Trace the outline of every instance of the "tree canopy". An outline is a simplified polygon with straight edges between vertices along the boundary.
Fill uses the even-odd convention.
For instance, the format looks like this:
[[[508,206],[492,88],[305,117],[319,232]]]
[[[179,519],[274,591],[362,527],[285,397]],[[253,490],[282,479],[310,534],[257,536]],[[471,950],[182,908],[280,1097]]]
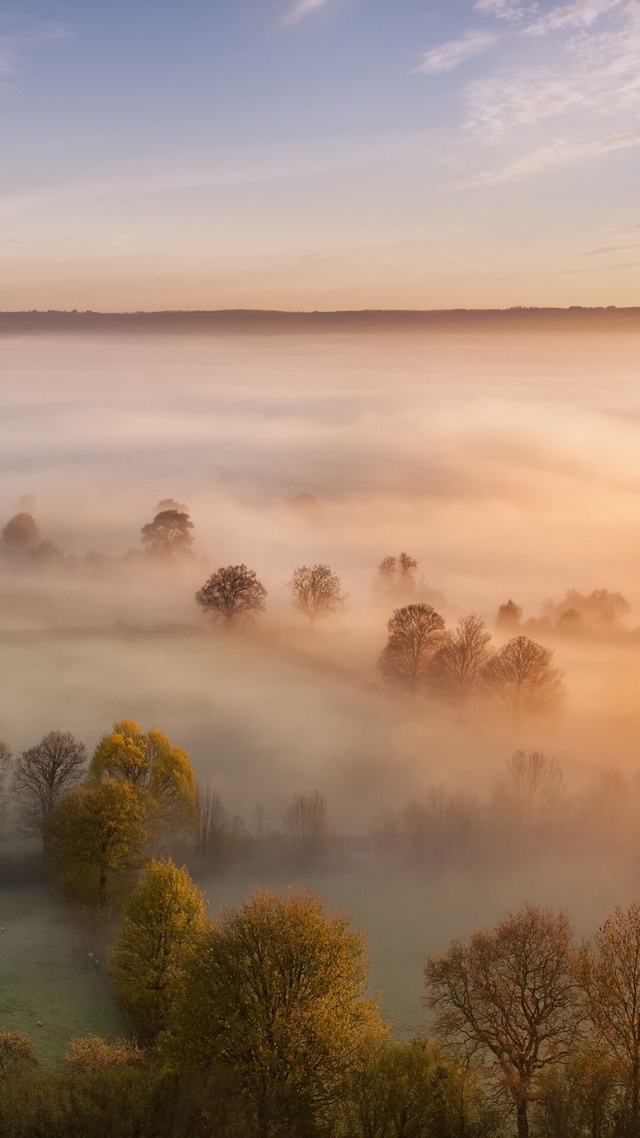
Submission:
[[[467,706],[471,699],[483,689],[484,671],[491,657],[490,636],[485,624],[478,616],[471,615],[466,617],[461,617],[455,630],[447,633],[440,648],[435,652],[428,670],[428,680],[431,690],[444,700],[461,709]]]
[[[292,594],[293,607],[309,618],[312,624],[318,619],[338,612],[345,608],[349,594],[343,590],[341,581],[337,574],[333,573],[328,565],[317,564],[309,566],[303,566],[295,570],[288,584]]]
[[[445,620],[429,605],[420,603],[396,609],[387,623],[389,640],[379,659],[378,666],[386,680],[414,690],[425,683],[432,657],[444,640]]]
[[[223,909],[219,921],[209,924],[185,965],[185,976],[176,1000],[165,1047],[171,1066],[180,1070],[207,1067],[214,1061],[230,1066],[240,1079],[253,1108],[257,1135],[297,1133],[295,1124],[301,1110],[319,1118],[324,1109],[341,1097],[348,1076],[366,1039],[382,1030],[376,1005],[366,998],[367,967],[363,934],[350,930],[348,917],[326,915],[321,900],[309,894],[280,895],[261,891],[235,910]]]
[[[167,828],[189,823],[194,820],[196,785],[195,775],[187,752],[176,746],[161,732],[154,728],[144,733],[137,722],[128,720],[114,722],[112,733],[100,740],[89,766],[89,779],[95,783],[109,778],[120,782],[126,781],[133,786],[145,805],[149,820],[153,826]]]
[[[509,913],[492,930],[475,932],[466,943],[456,938],[446,952],[429,958],[425,966],[426,1003],[436,1014],[435,1029],[443,1040],[484,1056],[511,1097],[517,1116],[518,1138],[529,1138],[529,1106],[536,1093],[535,1080],[545,1068],[567,1054],[576,1032],[575,1000],[576,988],[572,967],[572,927],[566,915],[527,905],[516,913]]]
[[[13,774],[12,789],[24,831],[42,836],[44,824],[65,793],[80,782],[85,772],[87,760],[86,747],[69,732],[50,731],[35,746],[21,753],[16,760]]]
[[[584,1011],[590,1023],[596,1048],[607,1056],[628,1092],[629,1134],[635,1136],[640,1132],[640,905],[634,902],[626,912],[619,907],[605,921],[590,941],[583,946],[578,955],[576,971],[582,994]]]
[[[172,998],[182,973],[182,962],[187,951],[204,927],[205,903],[200,891],[195,887],[186,869],[179,869],[170,861],[153,860],[146,865],[142,880],[127,901],[111,958],[109,969],[119,1003],[130,1016],[140,1042],[148,1045],[165,1028]]]
[[[553,665],[553,651],[522,635],[509,640],[489,661],[484,674],[488,690],[505,708],[516,714],[533,714],[557,711],[561,706],[564,694],[564,688],[561,671]]]
[[[220,619],[228,625],[243,623],[251,620],[265,610],[266,590],[258,579],[254,570],[249,570],[245,564],[222,567],[216,573],[212,574],[204,585],[195,595],[196,602],[215,619]]]
[[[145,824],[145,807],[131,782],[107,779],[96,785],[72,789],[59,803],[47,820],[44,831],[51,871],[55,879],[70,892],[81,899],[96,903],[104,910],[111,900],[122,893],[127,883],[129,871],[139,868],[144,860],[149,835]]]
[[[169,559],[176,555],[188,553],[193,542],[191,531],[194,527],[186,510],[179,508],[177,503],[173,503],[169,508],[162,508],[155,516],[153,522],[149,523],[142,527],[141,534],[141,540],[146,545],[150,554],[158,558]],[[160,502],[159,506],[167,506],[171,500],[167,502]]]

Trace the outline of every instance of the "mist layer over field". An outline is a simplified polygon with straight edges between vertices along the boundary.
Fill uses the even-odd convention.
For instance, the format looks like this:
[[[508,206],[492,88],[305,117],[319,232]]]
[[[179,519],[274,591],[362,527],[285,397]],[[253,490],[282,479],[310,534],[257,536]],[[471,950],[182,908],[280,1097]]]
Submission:
[[[640,509],[640,404],[638,335],[504,334],[462,330],[455,333],[246,336],[7,336],[0,338],[2,479],[0,507],[4,523],[20,509],[34,514],[42,537],[77,557],[63,566],[3,572],[0,597],[0,734],[16,752],[53,729],[73,731],[91,749],[115,719],[127,717],[161,729],[189,751],[199,778],[217,787],[230,811],[241,811],[248,825],[260,805],[266,827],[278,828],[286,798],[320,788],[338,833],[366,833],[379,813],[421,798],[433,784],[487,796],[513,750],[542,750],[557,756],[569,787],[578,794],[614,767],[632,782],[637,764],[640,596],[637,516]],[[604,588],[624,594],[632,609],[619,628],[591,636],[547,638],[566,677],[567,703],[561,718],[513,722],[487,711],[466,719],[385,689],[376,668],[393,603],[374,586],[379,560],[404,550],[418,560],[418,597],[432,603],[451,625],[462,614],[479,613],[492,629],[497,608],[510,597],[536,618],[546,599]],[[450,879],[450,904],[426,950],[482,918],[471,897],[485,896],[488,921],[525,899],[575,904],[586,925],[588,903],[578,897],[579,865],[544,864],[514,878],[507,867],[489,881]],[[255,569],[268,592],[266,613],[256,630],[232,637],[214,629],[194,604],[194,593],[217,567],[241,562]],[[286,584],[297,565],[328,563],[350,593],[349,610],[311,631],[292,610]],[[169,495],[188,506],[194,525],[194,556],[168,570],[141,556],[140,529]],[[593,898],[595,921],[618,901],[615,869],[601,861],[588,872],[600,876]],[[364,893],[359,918],[368,921]]]

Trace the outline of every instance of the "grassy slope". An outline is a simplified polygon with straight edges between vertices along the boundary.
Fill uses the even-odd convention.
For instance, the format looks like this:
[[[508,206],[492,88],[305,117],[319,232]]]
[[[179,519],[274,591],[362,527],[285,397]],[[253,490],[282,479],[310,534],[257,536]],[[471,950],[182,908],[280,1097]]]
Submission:
[[[71,1038],[91,1034],[114,1038],[126,1031],[126,1025],[113,1002],[102,961],[97,969],[87,967],[87,953],[93,949],[77,932],[62,902],[53,891],[44,886],[30,886],[17,889],[2,890],[0,897],[0,1030],[15,1030],[32,1036],[40,1062],[50,1064],[60,1061]]]

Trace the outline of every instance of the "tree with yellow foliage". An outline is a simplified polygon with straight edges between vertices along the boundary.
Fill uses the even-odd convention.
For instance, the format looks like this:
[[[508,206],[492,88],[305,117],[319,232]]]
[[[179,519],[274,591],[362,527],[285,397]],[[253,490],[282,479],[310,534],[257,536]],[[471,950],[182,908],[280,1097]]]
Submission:
[[[347,1081],[365,1044],[384,1031],[376,1003],[366,997],[367,965],[363,933],[349,930],[349,917],[326,915],[321,899],[305,892],[286,896],[260,891],[236,910],[223,909],[218,922],[209,922],[185,964],[185,973],[173,1006],[164,1050],[170,1067],[177,1071],[205,1069],[216,1063],[230,1067],[240,1081],[253,1118],[252,1125],[258,1138],[282,1134],[304,1134],[307,1121],[319,1122],[346,1093]]]
[[[182,748],[174,746],[162,732],[152,729],[145,733],[136,721],[124,720],[114,723],[112,733],[100,741],[91,761],[88,774],[89,781],[95,783],[108,779],[129,783],[138,794],[146,809],[148,822],[154,831],[171,829],[194,822],[195,813],[196,779],[188,754]]]
[[[86,786],[72,790],[62,799],[45,823],[45,843],[53,877],[67,890],[80,899],[98,903],[99,908],[105,910],[112,899],[122,893],[131,872],[143,864],[149,837],[145,822],[145,807],[131,783],[107,779],[95,786]]]
[[[172,999],[177,985],[183,974],[183,961],[187,951],[205,928],[205,902],[185,868],[179,869],[169,860],[151,860],[145,868],[143,879],[127,902],[111,958],[109,969],[119,1003],[130,1016],[140,1044],[150,1044],[165,1027]]]

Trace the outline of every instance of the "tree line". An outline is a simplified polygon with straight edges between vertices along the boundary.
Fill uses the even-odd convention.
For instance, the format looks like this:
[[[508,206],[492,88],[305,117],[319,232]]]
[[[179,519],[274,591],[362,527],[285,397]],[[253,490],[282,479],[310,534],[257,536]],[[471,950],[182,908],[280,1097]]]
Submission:
[[[482,794],[435,783],[403,804],[388,806],[371,819],[353,815],[353,826],[337,831],[326,796],[318,789],[289,793],[276,817],[267,817],[259,801],[247,817],[228,808],[215,784],[197,780],[188,754],[155,728],[146,732],[134,721],[122,720],[100,741],[90,761],[85,746],[69,732],[50,731],[35,745],[13,757],[7,743],[0,743],[0,815],[6,835],[11,827],[41,841],[51,874],[71,895],[105,911],[125,895],[131,879],[153,852],[176,852],[197,874],[227,868],[235,864],[277,866],[381,862],[403,867],[420,866],[436,872],[447,866],[494,865],[508,860],[513,864],[539,855],[601,851],[626,863],[638,855],[636,819],[640,800],[640,782],[612,768],[599,772],[578,791],[568,789],[560,761],[543,751],[513,751]]]
[[[133,1039],[110,1045],[94,1037],[71,1041],[62,1071],[39,1072],[29,1038],[0,1031],[0,1131],[9,1138],[72,1138],[89,1133],[95,1138],[171,1138],[188,1131],[198,1138],[281,1138],[509,1138],[637,1138],[640,1125],[640,905],[616,909],[590,938],[577,945],[568,916],[530,904],[428,958],[424,968],[426,1008],[432,1013],[431,1038],[395,1043],[368,989],[364,935],[351,929],[348,916],[327,913],[320,899],[309,893],[280,894],[260,892],[212,920],[187,872],[167,860],[150,862],[124,910],[109,963],[115,995],[130,1017]]]

